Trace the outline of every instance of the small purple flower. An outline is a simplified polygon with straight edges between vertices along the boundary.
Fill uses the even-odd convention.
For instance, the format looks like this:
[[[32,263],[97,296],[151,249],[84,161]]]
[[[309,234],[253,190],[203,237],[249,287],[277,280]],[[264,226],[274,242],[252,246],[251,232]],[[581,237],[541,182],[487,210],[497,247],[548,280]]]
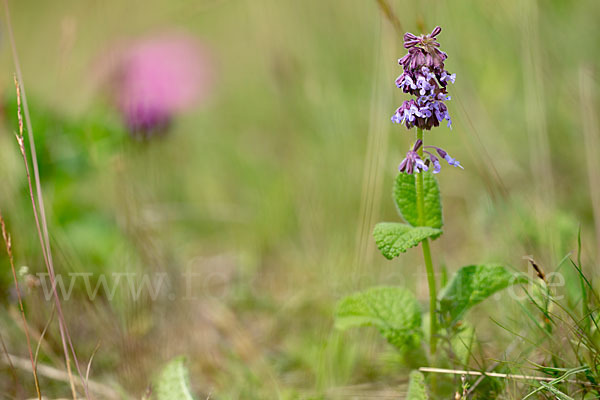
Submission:
[[[428,155],[429,159],[433,165],[434,166],[434,170],[431,172],[434,174],[436,174],[440,172],[441,170],[441,165],[438,158],[435,155],[428,151],[424,150],[423,153]]]
[[[464,169],[460,164],[461,163],[457,160],[453,158],[448,155],[445,158],[445,159],[448,163],[450,165]]]
[[[458,167],[462,169],[465,169],[461,166],[459,161],[453,158],[444,150],[438,147],[434,146],[425,146],[426,148],[430,148],[435,150],[439,155],[441,157],[448,162],[449,165],[457,167]],[[432,153],[427,152],[430,154]]]
[[[433,173],[436,174],[440,172],[441,170],[441,166],[438,159],[436,157],[434,162],[433,160],[433,162],[434,168]]]
[[[454,84],[455,82],[456,74],[448,74],[447,71],[443,70],[440,79],[441,82],[445,82],[449,81]]]
[[[430,166],[433,165],[432,173],[437,175],[441,170],[441,166],[440,159],[433,153],[436,153],[450,165],[464,169],[457,160],[449,156],[445,150],[435,146],[424,146],[423,157],[419,156],[418,151],[423,145],[422,140],[417,140],[412,149],[407,152],[406,156],[399,165],[399,171],[409,174],[417,173],[430,170]],[[431,149],[431,152],[425,149]]]
[[[427,171],[428,167],[426,163],[421,158],[417,152],[422,145],[423,144],[422,140],[417,140],[412,149],[408,151],[406,157],[403,159],[398,168],[400,172],[404,172],[408,174],[418,173],[421,171]]]

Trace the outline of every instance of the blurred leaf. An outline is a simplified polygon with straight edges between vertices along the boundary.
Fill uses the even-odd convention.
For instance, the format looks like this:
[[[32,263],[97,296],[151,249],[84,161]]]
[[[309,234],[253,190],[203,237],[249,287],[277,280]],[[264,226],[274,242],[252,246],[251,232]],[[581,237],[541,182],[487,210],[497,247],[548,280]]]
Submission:
[[[83,214],[84,208],[80,210],[73,206],[71,208],[73,214],[77,216],[81,213],[80,217],[71,221],[67,221],[62,224],[64,227],[64,235],[63,240],[69,244],[82,260],[84,260],[88,268],[96,267],[105,272],[111,256],[113,255],[118,246],[124,242],[125,238],[119,230],[117,225],[109,219],[109,217],[99,213],[88,212],[87,214]]]
[[[442,230],[428,227],[412,227],[406,224],[383,222],[376,225],[373,232],[374,237],[378,248],[387,259],[392,259],[400,254],[405,252],[410,248],[416,246],[422,241],[427,238],[435,239],[441,235]]]
[[[472,346],[475,341],[475,328],[470,324],[464,323],[456,333],[452,336],[450,340],[450,344],[452,351],[456,357],[459,362],[463,365],[467,365],[472,350]]]
[[[157,400],[194,400],[191,391],[189,381],[189,373],[187,368],[185,365],[185,357],[177,357],[168,363],[163,369],[159,376],[155,386],[154,392],[156,395]]]
[[[508,271],[505,267],[496,265],[470,265],[462,268],[456,273],[448,284],[442,291],[440,295],[440,302],[441,312],[450,318],[450,323],[453,323],[462,317],[464,313],[474,306],[495,293],[509,286],[527,281],[525,277],[520,275],[516,275]]]
[[[407,395],[405,400],[428,400],[429,398],[427,394],[424,375],[419,371],[414,371],[410,372],[409,379],[409,383]]]
[[[425,226],[439,229],[443,226],[442,213],[442,208],[440,196],[440,192],[437,180],[433,174],[428,172],[423,172],[424,184],[424,189],[425,221],[423,225],[419,223],[417,208],[416,183],[416,174],[409,174],[400,172],[396,178],[393,190],[394,199],[400,214],[411,226]]]
[[[376,287],[349,296],[343,299],[338,303],[335,314],[335,325],[337,329],[345,330],[352,327],[363,326],[372,326],[377,327],[388,342],[401,350],[408,345],[417,345],[418,341],[422,334],[421,329],[421,312],[418,302],[412,293],[404,288],[394,287]]]

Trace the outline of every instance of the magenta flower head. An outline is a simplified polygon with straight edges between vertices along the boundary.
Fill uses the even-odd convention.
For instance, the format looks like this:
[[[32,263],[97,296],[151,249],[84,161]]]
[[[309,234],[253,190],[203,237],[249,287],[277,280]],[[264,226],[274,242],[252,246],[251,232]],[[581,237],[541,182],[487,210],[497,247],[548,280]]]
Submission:
[[[173,33],[148,37],[122,46],[117,51],[116,60],[110,75],[113,100],[121,114],[128,129],[135,138],[144,139],[152,136],[165,134],[173,119],[176,115],[191,108],[207,98],[211,91],[213,78],[212,62],[208,53],[196,39],[184,34]]]
[[[427,130],[438,126],[443,120],[447,120],[447,126],[451,128],[451,119],[444,101],[450,100],[446,89],[449,82],[454,83],[456,74],[450,74],[445,69],[444,62],[448,55],[439,49],[440,45],[436,40],[442,29],[438,25],[430,34],[417,36],[407,32],[404,36],[404,47],[408,49],[408,53],[398,61],[405,71],[396,80],[396,86],[406,93],[413,95],[416,99],[405,101],[391,118],[393,122],[403,124],[409,129],[416,127]]]

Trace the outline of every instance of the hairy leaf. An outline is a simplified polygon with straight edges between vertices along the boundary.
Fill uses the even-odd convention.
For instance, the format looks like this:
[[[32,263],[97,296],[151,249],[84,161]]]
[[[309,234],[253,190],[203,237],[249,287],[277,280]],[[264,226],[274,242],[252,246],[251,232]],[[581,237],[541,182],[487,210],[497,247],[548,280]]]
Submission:
[[[429,398],[427,394],[424,375],[419,371],[414,371],[410,372],[409,379],[409,383],[407,395],[405,400],[428,400]]]
[[[495,293],[514,284],[522,283],[527,281],[525,277],[521,275],[516,275],[508,271],[505,267],[497,265],[470,265],[462,268],[456,273],[440,294],[440,306],[442,314],[448,318],[447,322],[454,323],[463,316],[466,311]]]
[[[349,296],[343,299],[338,303],[335,314],[335,327],[342,330],[358,326],[373,326],[379,329],[383,336],[393,345],[401,350],[407,346],[416,346],[422,334],[421,329],[421,312],[418,302],[412,293],[404,288],[396,287],[375,287]]]
[[[429,227],[412,227],[406,224],[384,222],[376,225],[373,232],[374,237],[378,248],[387,259],[392,259],[400,254],[405,252],[410,248],[416,246],[422,241],[427,238],[435,239],[441,235],[442,230]]]
[[[157,400],[194,400],[191,391],[189,383],[189,374],[185,364],[185,357],[177,357],[168,363],[161,372],[156,382],[154,392],[156,395]]]
[[[437,180],[433,174],[429,172],[423,172],[424,186],[424,215],[425,219],[423,224],[419,223],[417,208],[416,181],[417,177],[416,174],[408,174],[400,172],[395,181],[393,192],[395,203],[400,214],[411,226],[426,226],[439,229],[443,226],[442,213],[442,208],[440,196],[440,192]]]

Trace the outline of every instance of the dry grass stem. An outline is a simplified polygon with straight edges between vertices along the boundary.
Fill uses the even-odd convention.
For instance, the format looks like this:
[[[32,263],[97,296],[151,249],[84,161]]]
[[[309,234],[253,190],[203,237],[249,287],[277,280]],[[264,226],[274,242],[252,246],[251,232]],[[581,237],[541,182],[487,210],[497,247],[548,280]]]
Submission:
[[[22,299],[20,288],[14,264],[14,259],[12,251],[12,244],[10,235],[8,233],[4,219],[0,211],[0,225],[4,242],[8,256],[15,285],[23,327],[25,335],[31,364],[31,369],[33,374],[37,396],[39,400],[43,399],[42,398],[37,372],[36,365],[32,350],[28,324],[25,315]]]
[[[515,374],[507,374],[490,372],[486,372],[461,370],[455,370],[438,368],[422,367],[418,370],[422,372],[445,374],[477,376],[484,376],[517,380],[530,380],[548,382],[554,381],[557,378],[549,377],[544,377]],[[592,383],[576,380],[566,380],[562,381],[565,382],[589,386]]]
[[[16,71],[15,80],[17,95],[19,126],[19,132],[16,136],[24,162],[36,226],[45,263],[50,279],[59,321],[59,329],[67,366],[69,363],[69,347],[71,352],[87,398],[89,399],[88,391],[64,317],[59,297],[56,290],[55,273],[50,247],[50,243],[42,191],[32,126],[23,80],[11,23],[8,1],[4,0],[7,29]],[[28,133],[29,145],[35,181],[35,190],[37,197],[37,206],[34,194],[34,189],[24,144],[23,129],[23,120],[21,110],[21,103],[25,117]]]
[[[38,375],[57,381],[65,382],[70,384],[69,374],[65,371],[43,364],[37,364]],[[117,391],[109,386],[93,381],[87,381],[90,391],[110,400],[114,399],[117,400],[122,398]],[[10,357],[12,360],[13,364],[16,368],[29,371],[31,368],[29,361],[25,358],[19,357],[11,354]],[[82,383],[78,381],[75,381],[75,385],[82,388]]]

